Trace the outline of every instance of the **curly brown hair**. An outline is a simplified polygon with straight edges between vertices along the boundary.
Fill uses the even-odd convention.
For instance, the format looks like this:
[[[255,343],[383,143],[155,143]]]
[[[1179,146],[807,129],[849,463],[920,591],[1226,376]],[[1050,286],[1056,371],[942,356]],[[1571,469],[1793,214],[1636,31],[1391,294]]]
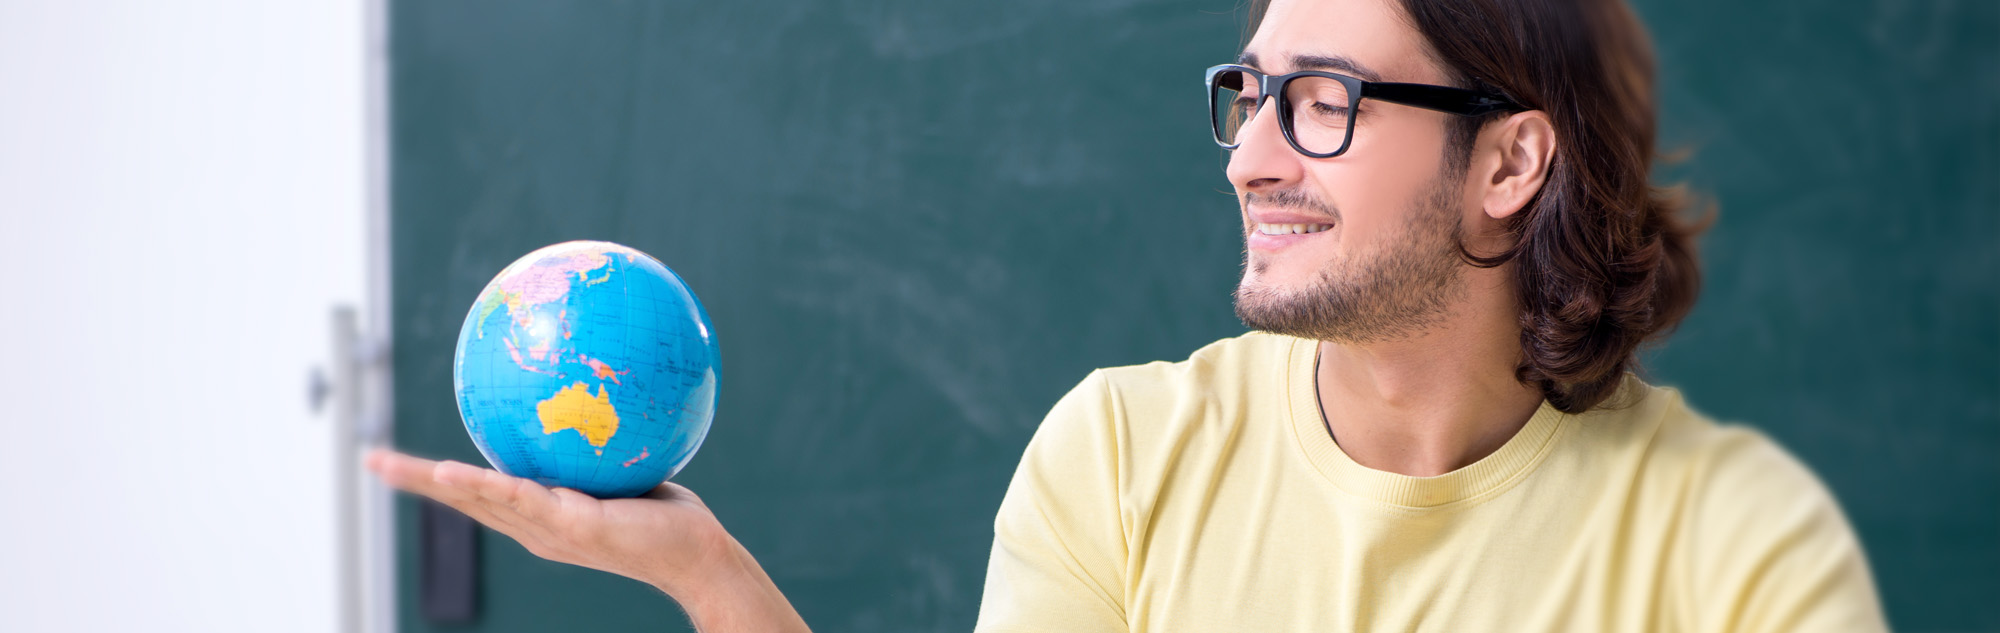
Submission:
[[[1426,39],[1435,62],[1461,87],[1495,87],[1529,108],[1547,113],[1554,125],[1557,146],[1545,185],[1523,210],[1507,219],[1514,246],[1490,257],[1459,250],[1473,266],[1492,267],[1511,261],[1523,311],[1519,317],[1523,358],[1515,374],[1524,383],[1538,386],[1554,408],[1575,414],[1600,406],[1614,393],[1641,344],[1668,333],[1691,310],[1700,286],[1692,236],[1702,228],[1678,217],[1687,200],[1680,187],[1653,187],[1648,177],[1655,151],[1654,59],[1648,35],[1624,0],[1399,0],[1410,21]],[[1447,165],[1464,168],[1479,129],[1499,116],[1461,120],[1448,134]],[[1254,0],[1250,8],[1250,31],[1259,24],[1269,0]]]

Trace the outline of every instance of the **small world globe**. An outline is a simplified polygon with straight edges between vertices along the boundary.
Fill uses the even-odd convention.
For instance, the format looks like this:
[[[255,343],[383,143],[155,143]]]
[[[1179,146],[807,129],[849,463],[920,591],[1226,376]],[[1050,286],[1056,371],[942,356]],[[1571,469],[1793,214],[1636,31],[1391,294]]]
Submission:
[[[476,447],[500,472],[605,498],[641,495],[679,472],[697,451],[711,426],[719,380],[719,355],[707,313],[681,279],[659,261],[635,249],[608,242],[574,241],[543,247],[515,261],[487,284],[473,305],[461,329],[454,358],[454,381],[459,411]]]

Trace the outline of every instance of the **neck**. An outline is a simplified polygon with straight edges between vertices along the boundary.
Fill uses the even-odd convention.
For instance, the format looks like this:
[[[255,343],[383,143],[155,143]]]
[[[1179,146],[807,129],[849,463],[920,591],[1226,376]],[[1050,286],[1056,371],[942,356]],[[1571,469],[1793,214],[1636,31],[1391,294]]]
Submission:
[[[1514,379],[1520,357],[1517,303],[1504,280],[1490,268],[1470,275],[1466,281],[1475,289],[1443,321],[1417,335],[1393,341],[1364,344],[1320,342],[1316,374],[1317,392],[1328,429],[1344,453],[1361,465],[1377,470],[1419,477],[1439,476],[1473,463],[1499,449],[1521,429],[1543,401],[1541,392]]]

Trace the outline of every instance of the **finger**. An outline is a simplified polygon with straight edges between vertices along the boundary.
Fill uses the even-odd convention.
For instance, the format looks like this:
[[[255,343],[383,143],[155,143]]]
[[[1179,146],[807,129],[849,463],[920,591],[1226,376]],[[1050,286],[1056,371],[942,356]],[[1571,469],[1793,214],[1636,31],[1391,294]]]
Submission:
[[[602,501],[576,490],[565,487],[550,488],[551,493],[556,496],[559,504],[567,508],[581,508],[593,502],[603,503]]]
[[[488,510],[482,504],[471,502],[441,502],[441,503],[461,513],[487,527],[515,540],[532,551],[541,546],[541,538],[524,529],[519,525],[501,518]]]
[[[452,463],[443,463],[438,467],[437,478],[449,484],[473,492],[488,502],[502,505],[520,516],[537,523],[553,523],[562,519],[562,500],[546,487],[527,479],[509,476],[496,471]]]
[[[367,467],[390,485],[403,490],[442,501],[449,499],[467,499],[477,495],[471,492],[457,489],[437,480],[435,475],[439,462],[420,458],[383,449],[377,449],[369,453],[366,460]]]
[[[377,448],[368,451],[364,458],[364,466],[386,482],[395,485],[413,479],[420,473],[426,477],[434,464],[431,460],[426,460],[387,449]]]
[[[445,497],[439,500],[518,542],[531,553],[540,557],[561,562],[575,563],[567,555],[569,539],[553,531],[547,526],[533,519],[524,516],[507,504],[482,496],[477,490],[478,484],[464,481],[465,470],[476,471],[475,479],[481,479],[485,476],[507,477],[496,472],[449,461],[439,462],[439,473],[458,473],[441,475],[443,485],[461,496]]]
[[[475,505],[498,521],[548,544],[565,542],[553,528],[562,521],[559,509],[550,509],[548,499],[553,496],[546,488],[530,480],[509,476],[494,470],[476,467],[456,462],[447,461],[438,463],[435,478],[441,483],[469,496],[466,503]]]
[[[432,461],[377,448],[368,455],[366,461],[368,468],[396,487],[440,502],[483,524],[512,538],[536,552],[550,542],[548,533],[506,506],[489,501],[472,487],[458,484],[466,479],[464,472],[486,470],[453,461]]]
[[[442,502],[465,511],[471,505],[480,505],[490,515],[496,510],[508,509],[491,507],[492,503],[484,498],[476,484],[482,480],[478,476],[470,474],[488,470],[451,460],[433,461],[387,451],[379,451],[369,456],[369,466],[381,474],[385,480],[398,488]]]

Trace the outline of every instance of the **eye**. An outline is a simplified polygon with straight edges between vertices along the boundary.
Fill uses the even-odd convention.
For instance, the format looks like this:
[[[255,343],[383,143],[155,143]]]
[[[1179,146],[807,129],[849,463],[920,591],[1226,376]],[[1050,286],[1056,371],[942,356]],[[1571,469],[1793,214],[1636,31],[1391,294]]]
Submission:
[[[1308,106],[1316,115],[1334,117],[1346,117],[1349,113],[1349,108],[1343,105],[1336,105],[1320,102],[1313,102]]]
[[[1246,119],[1255,115],[1259,100],[1254,95],[1244,94],[1239,96],[1232,101],[1232,107]]]
[[[1300,114],[1294,115],[1298,122],[1328,129],[1344,128],[1348,125],[1350,118],[1350,109],[1343,102],[1339,105],[1322,101],[1314,101],[1300,105]]]

